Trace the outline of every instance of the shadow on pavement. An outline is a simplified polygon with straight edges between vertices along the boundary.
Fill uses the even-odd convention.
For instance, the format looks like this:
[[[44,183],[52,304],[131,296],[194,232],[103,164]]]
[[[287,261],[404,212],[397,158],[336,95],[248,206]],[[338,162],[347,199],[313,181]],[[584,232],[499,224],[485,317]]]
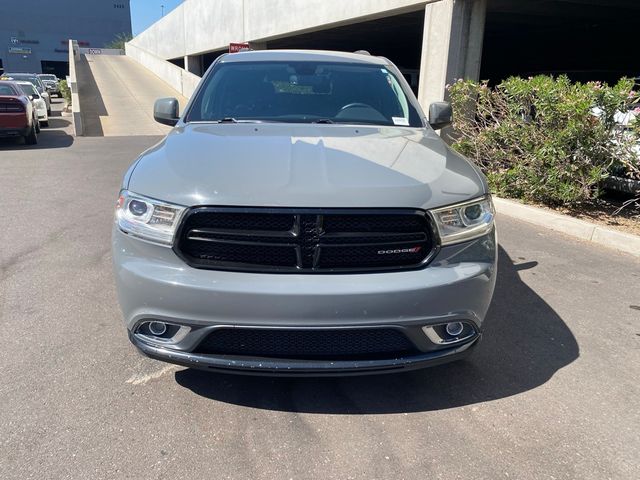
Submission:
[[[26,146],[22,138],[0,138],[0,151],[11,150],[35,150],[40,149],[63,148],[71,146],[74,142],[74,137],[68,133],[73,131],[72,121],[71,117],[63,117],[61,111],[64,100],[60,99],[52,99],[52,104],[60,108],[54,108],[49,116],[49,127],[43,127],[38,135],[38,145]]]
[[[535,388],[547,382],[557,371],[573,362],[579,355],[579,347],[572,333],[555,311],[519,278],[518,271],[537,267],[537,262],[515,265],[504,250],[500,247],[499,274],[495,296],[486,321],[483,342],[471,357],[462,361],[419,371],[385,375],[336,378],[275,378],[228,375],[189,369],[176,372],[175,379],[182,386],[204,397],[228,403],[256,408],[283,411],[338,414],[376,414],[427,411],[451,408],[512,396]]]
[[[81,101],[82,116],[84,136],[104,136],[100,117],[108,116],[108,113],[88,60],[85,55],[81,55],[81,59],[77,67],[77,72],[79,91],[79,97]]]
[[[59,117],[55,117],[51,116],[53,117],[49,117],[49,129],[62,129],[70,127],[72,124],[72,120],[67,118],[58,116]],[[44,130],[44,133],[47,133],[51,130]]]
[[[64,148],[71,146],[74,142],[74,137],[68,134],[63,130],[54,130],[51,128],[64,128],[66,125],[56,122],[68,122],[67,120],[59,118],[50,118],[50,127],[42,129],[38,136],[38,144],[34,145],[25,145],[23,138],[8,138],[0,139],[0,151],[11,150],[36,150],[41,149]]]

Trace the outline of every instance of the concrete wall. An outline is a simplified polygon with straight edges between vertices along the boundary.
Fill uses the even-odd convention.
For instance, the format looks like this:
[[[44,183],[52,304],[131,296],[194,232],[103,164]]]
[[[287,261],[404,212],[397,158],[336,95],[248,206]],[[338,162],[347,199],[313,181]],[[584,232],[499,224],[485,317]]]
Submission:
[[[67,77],[68,85],[71,91],[72,111],[72,117],[74,128],[74,134],[77,136],[82,136],[84,132],[81,110],[81,106],[79,96],[79,92],[77,80],[77,63],[80,58],[80,54],[77,41],[69,39],[68,46],[69,76]]]
[[[149,52],[130,43],[126,44],[126,55],[135,60],[163,80],[173,88],[187,98],[190,98],[199,82],[201,78]]]
[[[245,41],[257,42],[309,31],[320,30],[334,26],[383,17],[390,14],[422,9],[425,4],[440,0],[225,0],[221,1],[201,0],[185,0],[184,3],[132,40],[131,44],[165,59],[177,58],[227,48],[230,42]]]

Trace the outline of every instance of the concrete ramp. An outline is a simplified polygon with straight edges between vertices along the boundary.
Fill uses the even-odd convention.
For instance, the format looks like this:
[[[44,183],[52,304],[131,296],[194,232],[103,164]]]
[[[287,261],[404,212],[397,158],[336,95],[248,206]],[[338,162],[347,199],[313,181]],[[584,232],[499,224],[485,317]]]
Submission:
[[[85,136],[165,135],[171,128],[153,121],[153,104],[157,98],[166,97],[178,98],[182,112],[188,100],[154,74],[133,60],[123,55],[82,55],[77,65],[77,79]]]

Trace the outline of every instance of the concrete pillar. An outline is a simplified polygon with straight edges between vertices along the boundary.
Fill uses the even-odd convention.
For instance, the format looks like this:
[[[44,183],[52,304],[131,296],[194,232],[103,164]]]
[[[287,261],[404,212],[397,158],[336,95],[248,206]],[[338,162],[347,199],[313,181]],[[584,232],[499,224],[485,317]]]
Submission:
[[[479,80],[487,6],[487,0],[442,0],[426,5],[418,98],[426,112],[430,104],[437,101],[443,101],[446,97],[446,86],[461,78],[475,80]]]
[[[202,56],[190,56],[188,55],[184,57],[184,66],[185,70],[196,75],[201,76],[203,75],[202,60]]]

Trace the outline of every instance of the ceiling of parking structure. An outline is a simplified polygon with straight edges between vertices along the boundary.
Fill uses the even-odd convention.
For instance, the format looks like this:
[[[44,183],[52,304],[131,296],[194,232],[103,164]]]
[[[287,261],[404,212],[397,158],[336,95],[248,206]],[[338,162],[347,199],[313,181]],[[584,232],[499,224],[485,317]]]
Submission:
[[[357,23],[310,33],[269,41],[268,49],[277,49],[291,48],[300,49],[320,49],[346,51],[368,50],[372,55],[385,56],[401,68],[410,69],[418,69],[420,64],[424,19],[424,10],[365,22]]]
[[[621,9],[640,14],[640,2],[636,0],[489,0],[488,4],[490,12],[517,13],[544,17],[563,16],[568,16],[576,18],[594,18],[620,20],[619,13]]]
[[[530,76],[540,73],[559,75],[564,72],[576,81],[600,80],[612,83],[624,76],[640,76],[640,56],[630,53],[631,46],[636,43],[637,21],[640,11],[640,2],[636,0],[489,0],[481,78],[497,81],[512,75]]]

